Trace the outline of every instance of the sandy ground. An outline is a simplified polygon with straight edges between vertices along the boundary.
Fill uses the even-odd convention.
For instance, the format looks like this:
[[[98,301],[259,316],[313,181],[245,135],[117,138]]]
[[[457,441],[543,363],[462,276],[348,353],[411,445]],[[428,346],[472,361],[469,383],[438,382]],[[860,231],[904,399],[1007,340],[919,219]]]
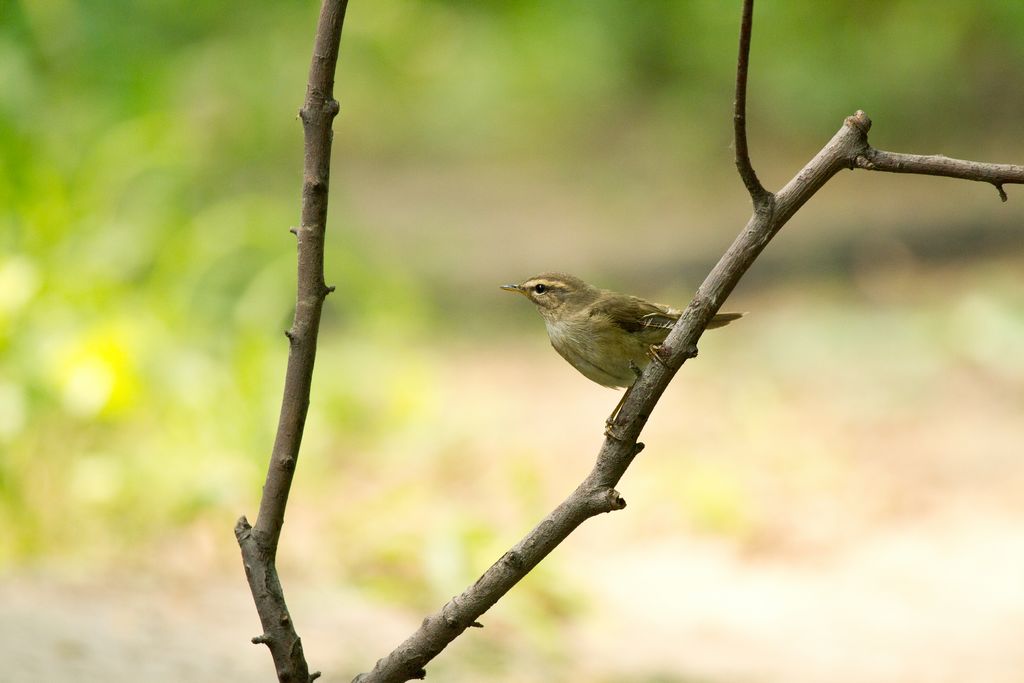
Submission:
[[[679,538],[643,544],[595,563],[599,533],[568,549],[588,571],[575,575],[598,600],[562,635],[573,673],[557,675],[550,680],[768,681],[874,681],[1015,683],[1024,673],[1024,533],[1021,526],[965,511],[875,535],[830,557],[807,563],[751,558],[722,543]],[[227,576],[210,579],[106,577],[77,580],[22,576],[7,579],[0,590],[0,643],[5,681],[175,681],[274,680],[268,654],[245,641],[259,630],[242,582]],[[289,596],[312,662],[325,671],[325,681],[346,681],[414,628],[419,616],[380,608],[335,585],[292,583]],[[434,680],[473,680],[474,674],[450,659]],[[491,612],[500,627],[512,629],[500,605]],[[536,680],[506,672],[492,680]]]
[[[1024,509],[1020,496],[1024,479],[1024,374],[1021,361],[999,350],[922,358],[906,328],[848,343],[809,338],[806,349],[772,351],[771,338],[800,339],[799,320],[780,310],[751,325],[748,339],[720,337],[665,395],[643,437],[648,446],[619,486],[630,506],[588,522],[548,559],[559,584],[584,605],[538,634],[518,619],[516,590],[483,618],[486,628],[463,637],[428,668],[431,681],[553,681],[931,683],[972,680],[999,683],[1024,682]],[[0,582],[0,681],[273,681],[269,654],[247,642],[259,629],[224,519],[198,544],[187,533],[163,546],[159,572],[128,563],[114,571],[20,570]],[[460,513],[504,506],[511,472],[527,472],[538,501],[496,528],[505,548],[578,482],[600,444],[599,425],[615,396],[578,379],[540,343],[474,355],[457,353],[460,372],[435,395],[424,419],[448,444],[425,450],[408,434],[358,459],[363,488],[332,504],[343,510],[372,502],[374,488],[401,476],[425,502],[421,533],[439,535],[447,499],[459,499]],[[344,583],[344,567],[303,573],[298,565],[323,566],[330,555],[356,552],[349,547],[316,548],[317,519],[328,512],[297,497],[289,512],[284,563],[287,597],[311,662],[327,681],[349,681],[416,628],[425,610],[382,603]],[[466,483],[436,495],[417,487],[417,476],[433,481],[453,466]],[[461,576],[442,586],[448,596],[466,585]],[[487,397],[451,411],[459,395]],[[315,482],[298,478],[296,486],[307,493]],[[217,547],[210,562],[196,547]],[[487,565],[474,558],[474,576]]]

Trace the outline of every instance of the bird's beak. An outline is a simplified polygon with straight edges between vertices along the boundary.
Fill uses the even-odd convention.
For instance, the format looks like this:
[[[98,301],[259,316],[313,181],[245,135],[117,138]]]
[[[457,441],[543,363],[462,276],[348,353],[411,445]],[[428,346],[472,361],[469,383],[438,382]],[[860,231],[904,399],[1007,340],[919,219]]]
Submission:
[[[516,292],[524,294],[524,292],[519,284],[505,284],[500,286],[501,289],[507,291]]]

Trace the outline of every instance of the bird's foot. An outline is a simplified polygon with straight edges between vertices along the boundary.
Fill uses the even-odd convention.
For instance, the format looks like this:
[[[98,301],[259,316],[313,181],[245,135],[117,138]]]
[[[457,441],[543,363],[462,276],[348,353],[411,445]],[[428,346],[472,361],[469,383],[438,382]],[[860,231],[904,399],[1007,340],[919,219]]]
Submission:
[[[614,428],[620,426],[618,419],[621,409],[632,391],[633,385],[630,385],[623,393],[613,410],[606,420],[604,434],[607,437],[617,440],[622,440],[614,434]],[[631,367],[634,364],[630,363]]]
[[[669,369],[667,364],[665,360],[660,356],[661,345],[652,345],[648,347],[647,354],[652,360],[656,361],[664,367],[664,368]]]
[[[615,410],[605,421],[604,436],[617,440],[619,440],[613,431],[621,424],[617,421],[619,409],[621,402],[619,407],[618,405]]]
[[[605,437],[615,441],[623,442],[624,437],[617,433],[615,429],[621,426],[618,422],[610,419],[610,420],[606,422],[605,428],[603,433]]]

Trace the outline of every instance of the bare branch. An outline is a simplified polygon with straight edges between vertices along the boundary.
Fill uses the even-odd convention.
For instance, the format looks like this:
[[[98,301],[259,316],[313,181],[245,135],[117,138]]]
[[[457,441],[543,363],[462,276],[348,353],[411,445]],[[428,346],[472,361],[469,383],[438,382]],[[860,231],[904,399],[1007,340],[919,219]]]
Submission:
[[[752,166],[749,155],[746,131],[746,98],[750,48],[752,29],[753,0],[744,0],[741,22],[734,105],[734,133],[735,163],[738,171],[752,199],[755,209],[767,208],[771,199],[770,193],[763,187]]]
[[[419,629],[391,653],[377,662],[373,670],[355,677],[354,683],[395,683],[425,677],[425,665],[467,628],[480,626],[477,619],[503,596],[584,521],[596,515],[625,508],[626,502],[613,487],[635,455],[643,449],[643,444],[615,442],[608,440],[602,453],[613,443],[618,454],[614,458],[621,466],[610,467],[600,459],[583,483],[524,538],[500,558],[472,585],[461,594],[453,598],[436,613],[424,619]]]
[[[1024,167],[1007,164],[995,164],[955,159],[939,155],[919,155],[889,152],[868,147],[867,152],[856,159],[856,167],[866,170],[940,176],[990,183],[996,188],[1002,201],[1007,201],[1007,196],[1003,188],[1003,184],[1024,184]]]
[[[302,195],[301,225],[291,230],[297,237],[297,298],[293,324],[286,333],[290,346],[280,417],[256,524],[251,526],[245,517],[240,518],[235,529],[249,585],[263,628],[263,633],[253,638],[253,642],[266,644],[271,651],[279,682],[308,683],[319,676],[319,672],[310,673],[299,638],[290,617],[276,570],[276,554],[291,484],[299,452],[308,407],[322,305],[331,288],[325,285],[323,263],[327,210],[332,132],[331,125],[338,112],[338,103],[333,98],[334,77],[347,0],[324,0],[320,11],[304,106],[299,113],[304,129],[304,177]]]

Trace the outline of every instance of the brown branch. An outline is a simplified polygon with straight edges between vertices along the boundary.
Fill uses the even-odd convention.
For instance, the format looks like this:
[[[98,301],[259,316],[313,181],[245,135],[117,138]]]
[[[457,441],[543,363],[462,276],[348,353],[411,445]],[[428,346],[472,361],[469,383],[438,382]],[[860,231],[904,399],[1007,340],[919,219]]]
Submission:
[[[746,100],[750,47],[752,31],[753,0],[744,0],[741,21],[734,104],[734,133],[735,165],[752,199],[755,209],[769,210],[772,195],[763,187],[752,166],[749,154],[746,131]]]
[[[266,644],[272,655],[280,683],[307,683],[320,676],[319,672],[310,673],[299,638],[289,614],[276,568],[276,553],[307,414],[323,300],[332,289],[324,283],[324,244],[326,225],[332,133],[331,125],[340,108],[333,96],[334,77],[347,0],[324,0],[319,16],[304,105],[299,113],[304,129],[304,172],[302,194],[301,226],[291,230],[297,237],[297,293],[295,314],[291,328],[285,332],[290,345],[280,417],[256,523],[253,527],[243,515],[234,528],[249,585],[264,632],[253,638],[253,642]]]
[[[1024,166],[997,165],[881,152],[870,147],[866,138],[872,122],[862,110],[847,118],[833,137],[805,167],[774,196],[763,189],[753,173],[746,152],[742,113],[746,83],[746,55],[744,44],[749,45],[751,0],[745,0],[740,56],[737,80],[737,166],[756,204],[753,215],[703,283],[658,352],[663,363],[650,363],[621,407],[613,430],[603,442],[593,469],[575,491],[493,565],[475,583],[424,620],[419,628],[393,651],[378,661],[372,671],[357,676],[352,683],[396,683],[426,677],[425,665],[468,628],[584,521],[601,513],[622,509],[626,503],[614,488],[644,445],[636,441],[669,382],[685,361],[697,355],[697,343],[711,319],[770,240],[806,202],[840,170],[858,168],[956,177],[996,184],[1024,181]]]
[[[1003,188],[1003,184],[1024,184],[1024,170],[1021,166],[986,163],[949,158],[942,155],[919,155],[889,152],[869,147],[865,153],[856,159],[856,166],[861,169],[886,172],[919,174],[948,177],[990,183],[996,188],[1002,201],[1007,201],[1007,196]]]
[[[607,469],[600,462],[578,488],[524,538],[497,561],[471,586],[448,602],[441,610],[425,619],[418,630],[390,654],[378,661],[373,670],[355,677],[354,681],[360,683],[398,682],[425,678],[424,666],[467,628],[478,625],[477,618],[493,605],[586,519],[599,514],[625,508],[626,502],[613,487],[621,475]],[[643,444],[630,442],[626,458],[630,460],[643,449]]]

